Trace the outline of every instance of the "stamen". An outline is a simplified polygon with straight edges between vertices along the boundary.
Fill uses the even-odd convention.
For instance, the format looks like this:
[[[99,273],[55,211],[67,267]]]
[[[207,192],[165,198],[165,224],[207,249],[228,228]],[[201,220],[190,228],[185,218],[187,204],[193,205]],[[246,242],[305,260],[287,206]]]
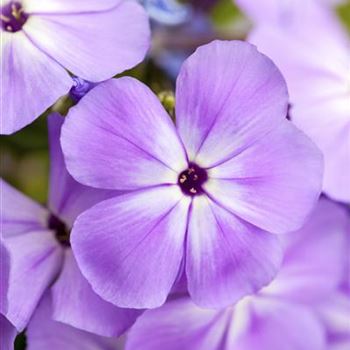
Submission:
[[[12,1],[5,5],[0,8],[1,12],[0,17],[0,24],[2,29],[9,32],[16,32],[21,30],[23,26],[26,22],[29,16],[25,13],[23,8],[20,2],[16,1]]]
[[[204,193],[203,184],[207,181],[208,177],[206,170],[193,163],[190,163],[188,168],[179,174],[178,180],[178,184],[184,194],[191,196],[198,195]]]

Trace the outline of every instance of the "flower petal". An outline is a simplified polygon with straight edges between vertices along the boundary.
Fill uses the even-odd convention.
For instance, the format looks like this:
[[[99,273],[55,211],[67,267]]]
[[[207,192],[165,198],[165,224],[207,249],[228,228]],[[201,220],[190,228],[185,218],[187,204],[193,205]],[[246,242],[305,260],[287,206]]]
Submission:
[[[68,170],[79,182],[98,188],[125,190],[157,185],[164,183],[177,183],[178,173],[187,167],[185,152],[178,137],[174,126],[156,96],[143,84],[132,78],[125,77],[119,79],[115,79],[102,83],[91,91],[71,110],[62,130],[61,142]]]
[[[149,47],[150,39],[150,32],[147,15],[142,6],[133,1],[122,1],[119,5],[107,11],[80,13],[65,15],[61,14],[45,13],[30,16],[23,30],[37,46],[49,55],[53,57],[63,66],[76,75],[86,80],[94,82],[102,81],[111,78],[115,75],[131,68],[142,61]]]
[[[48,211],[43,207],[38,204],[18,191],[13,187],[5,182],[4,180],[0,179],[0,188],[2,200],[7,205],[3,205],[1,209],[2,238],[10,237],[25,233],[31,230],[40,231],[38,230],[43,230],[47,227],[46,223],[48,219],[49,215]]]
[[[79,214],[101,201],[110,198],[118,193],[117,191],[103,190],[95,189],[81,184],[74,180],[68,172],[66,168],[60,143],[60,139],[61,127],[65,119],[56,112],[48,117],[48,122],[50,150],[50,175],[49,198],[49,206],[50,210],[70,227],[72,227],[74,221]]]
[[[311,141],[288,121],[284,121],[258,141],[231,159],[210,170],[211,180],[205,184],[205,188],[214,198],[231,211],[248,222],[270,232],[277,233],[288,232],[299,229],[302,225],[318,199],[322,185],[322,171],[323,163],[321,154]]]
[[[277,237],[261,230],[241,220],[212,202],[204,196],[194,198],[189,221],[186,260],[186,271],[188,282],[188,290],[195,303],[204,307],[223,307],[234,303],[246,295],[254,293],[271,281],[277,272],[282,258],[282,252]]]
[[[11,265],[8,294],[8,306],[6,316],[16,327],[21,332],[26,326],[45,290],[51,285],[58,273],[62,262],[62,250],[50,231],[28,231],[27,233],[8,238],[4,242],[10,256]]]
[[[95,12],[107,10],[117,6],[122,0],[73,0],[75,1],[67,0],[22,0],[23,7],[26,13],[48,13],[57,14],[61,13],[65,14],[72,13],[78,13]]]
[[[128,334],[126,346],[126,350],[176,350],[180,349],[185,350],[201,350],[205,349],[216,350],[223,350],[222,346],[227,326],[229,320],[226,313],[218,310],[202,309],[198,307],[188,298],[168,302],[160,308],[146,311],[137,321]]]
[[[288,93],[284,79],[272,61],[257,51],[255,47],[248,43],[237,41],[226,42],[220,41],[215,41],[198,49],[184,64],[177,80],[176,100],[176,113],[178,129],[188,152],[190,158],[206,168],[230,157],[245,148],[275,127],[287,114]]]
[[[162,186],[121,196],[103,202],[82,214],[76,221],[72,231],[71,240],[74,253],[81,271],[93,287],[94,291],[104,299],[120,307],[145,308],[151,308],[159,306],[164,303],[179,271],[183,255],[187,216],[190,201],[188,197],[184,198],[178,186]]]
[[[55,283],[52,289],[53,313],[53,318],[57,321],[63,322],[77,328],[97,334],[102,336],[117,337],[129,328],[135,321],[141,312],[136,310],[119,308],[101,299],[98,295],[94,293],[91,287],[81,273],[77,265],[73,255],[71,249],[67,249],[65,252],[64,266],[59,278]]]
[[[0,315],[0,335],[1,333],[0,342],[0,348],[4,350],[12,350],[14,346],[14,342],[16,335],[16,329],[1,313]]]
[[[254,303],[254,307],[251,311],[251,315],[252,319],[250,328],[243,336],[236,338],[229,337],[234,333],[229,329],[228,332],[228,337],[226,345],[226,349],[239,350],[269,350],[273,349],[286,350],[326,350],[324,329],[319,321],[315,316],[310,309],[301,305],[283,302],[276,300],[260,299]]]
[[[328,299],[330,294],[336,290],[343,280],[345,263],[349,253],[346,243],[349,233],[350,221],[347,210],[338,204],[323,198],[319,202],[314,211],[302,229],[297,232],[284,236],[286,248],[283,265],[276,278],[268,287],[264,289],[264,293],[278,297],[282,296],[285,298],[310,305]]]
[[[43,298],[31,321],[28,326],[26,334],[27,334],[28,350],[40,350],[55,349],[76,350],[80,349],[89,350],[116,350],[116,340],[95,335],[91,333],[85,332],[59,322],[52,320],[52,307],[50,294],[46,294]]]
[[[2,87],[0,91],[1,119],[0,134],[10,134],[22,128],[33,121],[56,101],[60,97],[68,92],[73,83],[67,72],[58,64],[34,45],[23,32],[9,33],[1,30],[1,73]]]
[[[6,313],[7,307],[7,297],[9,281],[10,265],[10,259],[9,254],[2,241],[1,239],[0,244],[0,313],[2,314]]]

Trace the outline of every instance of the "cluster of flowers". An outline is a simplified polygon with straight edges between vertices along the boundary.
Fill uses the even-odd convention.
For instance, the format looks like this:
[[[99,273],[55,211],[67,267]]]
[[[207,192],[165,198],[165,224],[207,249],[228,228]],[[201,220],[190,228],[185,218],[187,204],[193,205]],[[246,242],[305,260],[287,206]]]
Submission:
[[[350,221],[348,204],[350,200],[350,66],[349,39],[328,4],[320,0],[287,2],[239,0],[238,5],[256,23],[248,39],[258,47],[243,41],[214,41],[197,49],[183,64],[176,82],[176,127],[158,99],[146,85],[131,77],[112,78],[143,60],[150,45],[150,30],[146,10],[134,0],[5,0],[1,6],[1,134],[12,134],[30,123],[62,96],[69,93],[77,102],[65,118],[55,112],[48,117],[50,152],[49,204],[43,207],[1,180],[1,350],[12,350],[16,334],[25,331],[28,350],[118,349],[137,350],[321,350],[350,349],[350,284],[349,277]],[[128,330],[126,343],[117,338]]]

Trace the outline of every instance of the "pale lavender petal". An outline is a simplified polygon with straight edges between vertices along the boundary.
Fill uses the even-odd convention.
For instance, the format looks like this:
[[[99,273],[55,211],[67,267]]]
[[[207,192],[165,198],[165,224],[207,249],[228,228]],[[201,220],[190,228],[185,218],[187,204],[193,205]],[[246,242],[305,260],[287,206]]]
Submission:
[[[73,83],[67,72],[58,64],[34,45],[22,31],[14,33],[9,33],[5,31],[1,31],[1,77],[2,87],[0,91],[1,119],[0,134],[10,134],[22,128],[33,121],[56,101],[60,97],[68,92]]]
[[[296,304],[291,304],[276,300],[261,299],[255,302],[252,310],[250,328],[243,334],[239,337],[230,337],[234,334],[229,328],[227,341],[225,350],[270,350],[274,349],[283,350],[324,350],[329,349],[326,347],[324,330],[321,324],[314,314],[306,307]]]
[[[6,312],[6,316],[16,327],[20,332],[24,329],[43,294],[57,276],[62,262],[62,252],[61,248],[50,231],[29,231],[25,233],[6,238],[4,243],[9,253],[11,263],[10,270],[8,294],[8,303]]]
[[[215,41],[207,45],[201,47],[184,63],[177,81],[176,96],[176,117],[179,132],[186,147],[190,159],[205,167],[211,166],[230,157],[246,148],[255,141],[262,138],[285,118],[287,112],[288,96],[286,84],[281,74],[271,60],[257,51],[255,47],[247,43],[238,41],[229,42]]]
[[[167,114],[157,98],[148,87],[132,78],[126,77],[118,79],[113,79],[100,84],[87,94],[70,112],[62,130],[61,142],[68,170],[79,182],[99,188],[124,190],[156,185],[164,183],[177,183],[178,174],[187,167],[185,152],[170,118]]]
[[[190,203],[189,197],[184,197],[177,186],[161,186],[157,188],[138,191],[102,202],[79,216],[73,227],[71,242],[76,259],[81,270],[96,292],[104,299],[120,307],[145,308],[154,308],[164,303],[179,271],[184,251],[184,243],[188,211]]]
[[[148,49],[150,41],[150,32],[147,15],[143,7],[134,1],[123,1],[110,10],[97,12],[84,12],[84,7],[80,13],[66,15],[50,13],[44,13],[30,16],[24,28],[25,32],[39,48],[53,57],[63,66],[81,78],[94,82],[106,80],[123,71],[131,68],[142,61]]]
[[[271,296],[287,298],[299,302],[303,302],[309,305],[321,302],[328,299],[329,295],[333,293],[341,283],[343,279],[345,263],[349,253],[346,241],[349,234],[350,220],[347,209],[338,204],[324,198],[319,201],[317,206],[305,225],[300,231],[292,233],[284,237],[286,246],[286,251],[282,267],[276,278],[263,292]]]
[[[51,298],[48,293],[43,299],[30,322],[28,326],[26,334],[27,334],[28,350],[48,350],[46,349],[58,350],[117,350],[116,340],[114,339],[102,337],[86,332],[77,329],[68,325],[52,320],[52,311]]]
[[[14,347],[14,342],[16,335],[16,329],[1,313],[0,316],[0,349],[5,350],[12,350]]]
[[[8,306],[7,305],[7,297],[9,280],[10,264],[10,259],[9,254],[2,241],[0,241],[0,313],[4,314],[6,311]]]
[[[270,282],[277,272],[282,258],[282,251],[277,237],[261,230],[240,219],[214,203],[205,196],[194,197],[191,209],[187,238],[186,271],[189,292],[193,300],[199,305],[205,307],[223,307],[234,303],[246,295],[254,293]]]
[[[258,26],[250,36],[249,40],[256,44],[261,51],[267,54],[274,60],[285,76],[288,84],[292,107],[290,113],[292,121],[302,130],[309,135],[322,151],[325,157],[325,173],[323,190],[334,199],[346,202],[350,202],[350,190],[348,184],[348,179],[350,175],[350,106],[348,99],[349,38],[346,32],[341,26],[337,17],[331,12],[314,5],[310,2],[311,9],[305,12],[303,6],[299,6],[287,25],[266,25]],[[315,41],[315,36],[323,39]]]
[[[196,306],[191,300],[187,298],[169,302],[157,309],[146,311],[138,320],[127,336],[126,350],[176,350],[180,349],[185,350],[223,350],[223,344],[225,339],[225,335],[230,315],[223,311],[207,309],[202,309]]]
[[[104,336],[113,337],[117,337],[129,328],[135,321],[141,312],[137,310],[119,308],[101,299],[98,295],[94,293],[91,287],[81,273],[77,265],[73,255],[71,249],[67,249],[65,252],[64,266],[59,278],[55,283],[52,288],[53,318],[57,321],[65,323],[80,329]]]
[[[290,123],[286,119],[267,134],[231,159],[210,170],[209,176],[212,178],[203,187],[218,201],[232,212],[249,222],[265,230],[275,233],[282,233],[296,230],[300,228],[315,205],[321,191],[323,163],[321,153],[310,140]]]
[[[67,0],[22,0],[24,10],[28,13],[49,13],[56,14],[63,13],[61,14],[78,13],[94,12],[108,10],[116,6],[124,0],[73,0],[75,1]]]
[[[74,221],[79,214],[101,201],[109,198],[118,194],[118,191],[103,190],[95,189],[81,184],[75,181],[68,172],[66,168],[60,143],[60,139],[61,127],[65,119],[56,112],[48,117],[48,123],[50,147],[50,173],[49,196],[49,206],[50,210],[70,227],[72,226]]]
[[[7,204],[1,207],[2,238],[5,238],[14,236],[35,230],[35,231],[44,230],[47,226],[47,222],[49,215],[48,211],[28,197],[18,191],[13,187],[5,182],[4,180],[0,179],[0,189],[3,202]]]

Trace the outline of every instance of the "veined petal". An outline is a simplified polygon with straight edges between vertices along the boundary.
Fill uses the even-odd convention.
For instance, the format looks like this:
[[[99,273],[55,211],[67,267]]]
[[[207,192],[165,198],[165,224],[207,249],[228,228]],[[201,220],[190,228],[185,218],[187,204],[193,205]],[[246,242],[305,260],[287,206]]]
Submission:
[[[10,259],[9,254],[2,241],[1,239],[0,244],[0,313],[2,314],[6,313],[7,307],[7,296],[9,283],[10,263]]]
[[[16,329],[6,318],[6,317],[1,314],[0,315],[0,335],[1,333],[0,342],[0,348],[4,350],[10,349],[9,350],[13,349],[15,337],[16,337]]]
[[[79,182],[98,188],[128,190],[168,183],[177,183],[178,174],[187,167],[185,152],[170,118],[166,113],[159,101],[149,88],[131,77],[118,78],[102,83],[87,94],[76,107],[72,108],[62,130],[61,142],[68,170]]]
[[[278,300],[260,299],[255,302],[250,310],[252,319],[249,329],[239,337],[231,338],[232,330],[228,329],[228,336],[225,350],[270,350],[274,349],[283,350],[326,350],[325,333],[321,323],[309,308],[297,304],[282,302]]]
[[[118,194],[118,191],[103,190],[97,189],[82,185],[73,179],[71,175],[67,171],[60,143],[60,139],[61,127],[65,119],[56,112],[48,117],[49,140],[50,148],[50,173],[49,196],[49,206],[50,210],[70,227],[72,227],[74,221],[79,214],[101,201],[109,198]]]
[[[317,202],[322,186],[322,175],[323,167],[322,154],[309,139],[287,120],[282,122],[269,133],[246,149],[229,160],[211,169],[209,175],[211,179],[204,186],[213,198],[238,216],[258,227],[273,233],[284,233],[299,229]]]
[[[68,92],[73,83],[71,78],[64,68],[35,46],[25,34],[21,31],[14,33],[8,33],[1,30],[1,53],[0,57],[1,73],[1,80],[0,99],[1,111],[0,134],[10,134],[17,131],[33,121],[56,101],[60,97]]]
[[[141,308],[154,308],[164,303],[170,291],[179,271],[184,252],[184,243],[188,211],[190,203],[189,197],[184,197],[177,186],[161,186],[157,188],[134,192],[130,194],[119,196],[101,203],[79,216],[73,227],[71,238],[72,247],[79,266],[83,274],[92,286],[95,292],[104,299],[120,307]]]
[[[64,265],[59,278],[52,287],[53,319],[70,325],[77,328],[97,334],[102,336],[117,337],[129,328],[135,321],[141,312],[137,310],[119,308],[103,300],[94,292],[89,284],[82,275],[77,265],[73,255],[71,249],[66,249],[65,254]]]
[[[257,51],[255,47],[245,42],[235,41],[226,42],[222,41],[216,41],[201,47],[185,62],[177,79],[176,98],[176,114],[178,130],[188,152],[189,158],[205,168],[229,158],[234,154],[246,148],[255,141],[260,139],[286,117],[287,112],[288,96],[286,84],[281,74],[271,60]]]
[[[38,231],[43,230],[48,226],[46,225],[49,215],[48,210],[41,206],[28,197],[21,193],[13,187],[5,182],[4,180],[0,179],[0,188],[2,200],[7,205],[3,205],[1,209],[2,238],[10,237],[21,234],[24,234],[33,230]]]
[[[180,349],[185,350],[202,350],[206,349],[215,350],[222,350],[223,341],[225,337],[225,333],[229,322],[228,314],[221,310],[202,309],[197,306],[188,298],[178,300],[170,301],[160,308],[146,311],[137,321],[128,334],[127,339],[126,350],[176,350]]]
[[[229,212],[210,201],[206,196],[194,197],[190,214],[187,241],[186,264],[186,271],[189,292],[194,302],[203,307],[223,307],[233,304],[243,297],[256,292],[271,281],[277,272],[282,258],[282,251],[277,237],[261,230],[238,218]]]
[[[17,329],[21,331],[25,328],[45,290],[51,285],[58,273],[61,266],[62,258],[62,250],[50,231],[38,231],[36,232],[30,232],[5,239],[4,243],[9,253],[11,263],[10,268],[9,285],[7,297],[7,305],[6,316]]]
[[[334,293],[343,280],[344,274],[344,268],[349,252],[347,242],[349,233],[350,221],[347,210],[340,205],[327,199],[322,198],[319,202],[303,228],[296,232],[283,236],[286,246],[284,259],[282,267],[277,276],[269,286],[264,289],[264,294],[278,298],[283,298],[310,305],[314,305],[328,299],[330,294]]]
[[[150,41],[150,32],[147,15],[143,7],[134,1],[121,1],[118,5],[107,11],[91,12],[84,13],[84,5],[81,13],[71,13],[67,15],[50,13],[32,14],[28,19],[23,29],[33,42],[41,49],[74,74],[86,80],[94,82],[103,81],[134,66],[143,60],[149,47]]]
[[[26,334],[27,334],[28,350],[40,350],[55,349],[76,350],[80,349],[89,350],[116,350],[116,339],[101,337],[91,333],[85,332],[52,319],[52,311],[51,298],[48,292],[43,298],[28,326]]]

